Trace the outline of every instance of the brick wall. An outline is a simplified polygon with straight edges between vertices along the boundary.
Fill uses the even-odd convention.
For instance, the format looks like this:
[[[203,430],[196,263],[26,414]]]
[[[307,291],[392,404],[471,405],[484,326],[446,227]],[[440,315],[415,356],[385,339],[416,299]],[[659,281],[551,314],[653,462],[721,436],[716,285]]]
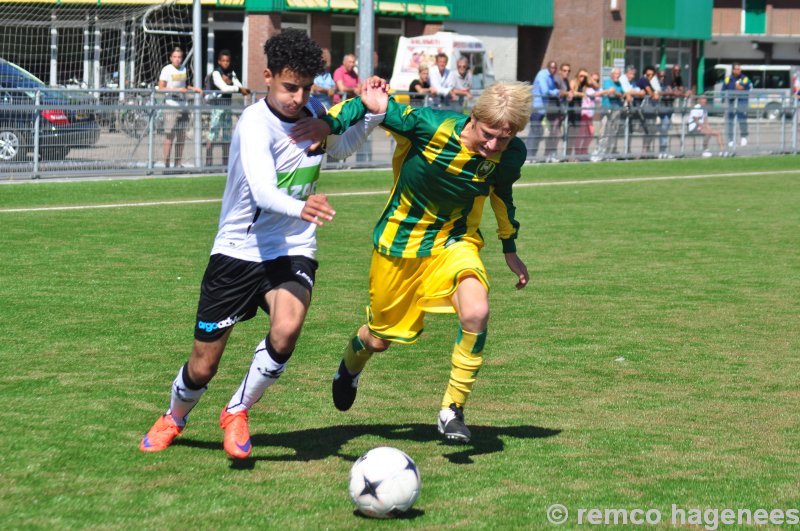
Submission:
[[[331,27],[331,13],[319,12],[311,14],[311,37],[323,48],[330,48],[332,36]]]
[[[766,30],[769,35],[791,36],[800,36],[800,3],[796,0],[773,0],[767,4],[767,25]]]
[[[741,0],[715,0],[712,13],[712,35],[736,35],[741,34],[742,16],[742,4]]]
[[[624,20],[625,0],[618,0],[619,13],[610,11],[610,3],[606,0],[554,0],[554,17],[552,33],[543,57],[543,63],[553,59],[560,64],[566,62],[571,64],[575,73],[580,68],[585,68],[592,72],[599,72],[601,68],[603,39],[625,39],[625,24]]]
[[[248,41],[246,44],[248,48],[248,86],[251,90],[260,91],[265,91],[267,87],[262,74],[266,66],[266,59],[263,50],[264,43],[272,36],[280,31],[280,15],[274,13],[258,14],[250,13],[248,16]]]

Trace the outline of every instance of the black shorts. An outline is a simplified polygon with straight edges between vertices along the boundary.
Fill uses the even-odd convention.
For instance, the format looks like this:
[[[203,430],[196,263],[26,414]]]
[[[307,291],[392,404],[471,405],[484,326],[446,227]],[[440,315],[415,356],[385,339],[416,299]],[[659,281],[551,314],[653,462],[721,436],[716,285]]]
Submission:
[[[292,282],[311,293],[318,264],[315,260],[302,256],[286,256],[263,262],[251,262],[234,258],[220,254],[213,254],[210,259],[202,281],[194,335],[197,340],[207,342],[215,341],[224,335],[226,331],[236,323],[250,319],[256,315],[259,306],[269,314],[269,310],[264,299],[264,294],[286,282]]]

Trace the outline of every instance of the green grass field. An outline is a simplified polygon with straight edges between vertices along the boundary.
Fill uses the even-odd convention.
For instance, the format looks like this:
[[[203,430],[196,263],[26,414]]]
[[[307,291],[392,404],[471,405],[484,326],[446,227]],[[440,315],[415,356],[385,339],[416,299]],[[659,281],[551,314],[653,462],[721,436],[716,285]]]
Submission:
[[[660,528],[669,528],[672,504],[684,509],[798,509],[800,458],[800,159],[794,157],[527,166],[515,196],[522,228],[518,248],[532,275],[530,287],[518,292],[502,258],[490,209],[482,226],[489,242],[482,255],[492,280],[492,309],[485,363],[466,411],[474,442],[462,448],[441,444],[434,421],[449,369],[449,354],[457,327],[455,316],[431,316],[421,341],[375,357],[364,372],[356,405],[346,414],[333,409],[329,385],[346,340],[364,319],[372,225],[384,203],[384,194],[350,195],[346,192],[389,190],[389,172],[326,173],[320,182],[338,211],[337,220],[319,230],[320,269],[309,318],[288,370],[251,413],[252,458],[234,465],[223,452],[218,413],[239,383],[268,322],[264,316],[237,326],[218,373],[174,447],[158,454],[142,454],[137,447],[142,436],[168,405],[170,383],[189,353],[199,286],[217,223],[224,178],[41,182],[0,186],[0,313],[5,331],[1,345],[0,528],[257,529],[535,529],[551,527],[545,514],[550,504],[561,503],[571,512],[564,528],[576,528],[579,509],[655,509],[662,513]],[[391,523],[356,517],[347,495],[348,470],[358,455],[381,444],[399,447],[415,459],[423,480],[422,493],[411,515]],[[577,184],[570,181],[709,174],[744,174],[706,178]],[[166,201],[174,204],[26,211],[20,209]]]

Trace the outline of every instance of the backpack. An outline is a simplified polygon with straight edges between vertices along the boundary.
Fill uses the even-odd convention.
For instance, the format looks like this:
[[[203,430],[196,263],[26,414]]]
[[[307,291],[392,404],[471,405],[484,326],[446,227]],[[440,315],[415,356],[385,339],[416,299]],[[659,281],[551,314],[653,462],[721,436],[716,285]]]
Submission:
[[[213,81],[213,75],[214,69],[209,73],[208,73],[204,79],[204,84],[203,88],[205,93],[204,96],[205,101],[213,105],[216,105],[221,97],[216,86]]]

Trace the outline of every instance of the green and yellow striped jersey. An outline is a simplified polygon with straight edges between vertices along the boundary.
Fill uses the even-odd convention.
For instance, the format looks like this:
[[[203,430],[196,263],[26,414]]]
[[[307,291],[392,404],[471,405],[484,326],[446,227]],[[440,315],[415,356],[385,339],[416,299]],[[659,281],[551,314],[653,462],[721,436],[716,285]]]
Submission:
[[[461,113],[427,108],[416,108],[398,103],[390,97],[385,119],[381,126],[393,135],[397,143],[392,162],[394,181],[389,199],[373,233],[373,242],[376,250],[383,255],[408,258],[436,255],[452,242],[469,240],[482,248],[484,241],[479,228],[485,201],[488,196],[498,224],[497,233],[502,242],[503,252],[514,252],[519,223],[514,219],[515,209],[512,196],[512,185],[518,178],[526,157],[526,145],[518,138],[513,138],[506,150],[487,159],[469,150],[462,144],[460,135],[470,116]],[[330,126],[333,134],[339,134],[363,117],[366,111],[358,97],[334,107],[324,119]]]

